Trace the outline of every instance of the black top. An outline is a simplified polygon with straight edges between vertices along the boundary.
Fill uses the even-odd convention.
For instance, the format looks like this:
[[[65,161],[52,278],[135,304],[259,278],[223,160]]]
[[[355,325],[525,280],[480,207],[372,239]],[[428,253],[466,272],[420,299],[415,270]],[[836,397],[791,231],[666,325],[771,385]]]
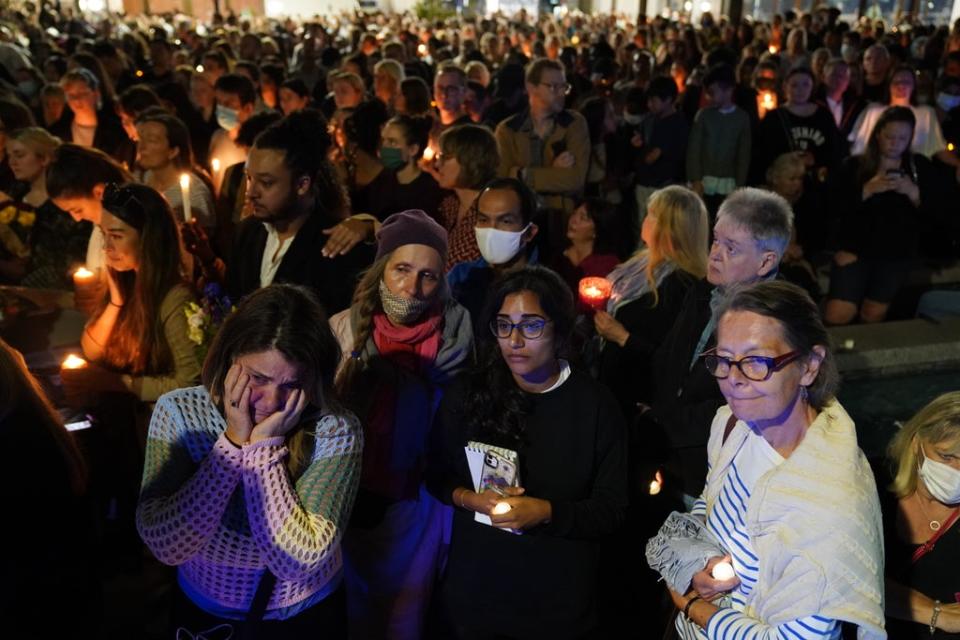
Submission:
[[[934,175],[930,161],[922,155],[913,154],[911,161],[902,166],[904,173],[918,185],[921,201],[920,206],[915,206],[906,195],[893,191],[877,193],[864,200],[861,193],[865,180],[859,175],[863,156],[852,156],[842,164],[831,192],[833,209],[838,220],[838,248],[865,257],[898,259],[916,256],[920,235],[930,223],[932,210],[937,204],[941,190]]]
[[[396,177],[393,172],[384,168],[366,185],[351,188],[349,194],[352,213],[357,214],[363,213],[372,215],[381,221],[396,211],[391,210],[397,183]]]
[[[955,604],[960,602],[960,522],[956,522],[944,533],[931,550],[913,564],[912,557],[918,546],[903,539],[897,529],[897,520],[899,505],[896,496],[881,488],[889,484],[891,478],[876,470],[884,524],[885,572],[887,577],[905,586],[909,587],[945,604]],[[890,638],[904,639],[917,638],[960,639],[960,634],[951,634],[939,630],[931,637],[928,624],[919,624],[887,617],[886,627]]]
[[[685,175],[685,161],[690,128],[685,116],[680,112],[675,113],[659,120],[649,115],[640,126],[644,144],[635,155],[634,162],[637,184],[648,187],[659,187],[682,182]],[[660,149],[661,154],[655,162],[648,164],[642,159],[648,151],[655,148]]]
[[[599,380],[610,387],[628,420],[637,412],[637,403],[651,404],[654,399],[656,378],[652,364],[653,354],[663,341],[678,316],[688,291],[697,279],[678,269],[663,279],[658,290],[658,300],[655,307],[652,292],[619,307],[614,317],[631,333],[624,347],[607,341],[600,355]]]
[[[93,147],[105,153],[121,164],[132,167],[136,158],[136,145],[129,137],[124,129],[118,116],[110,111],[102,108],[97,114],[97,124],[94,134]],[[68,107],[59,121],[50,126],[50,132],[65,142],[74,142],[72,128],[74,114]]]
[[[407,184],[396,183],[393,189],[393,201],[391,207],[390,214],[410,209],[418,209],[422,210],[435,220],[437,219],[440,202],[449,192],[441,189],[434,177],[425,171],[421,171],[417,178]]]
[[[833,170],[841,158],[841,149],[839,132],[831,114],[827,109],[818,105],[813,113],[805,117],[794,114],[786,107],[781,107],[768,112],[760,124],[759,134],[762,147],[761,166],[761,176],[779,155],[792,151],[813,153],[814,167]]]
[[[502,634],[512,638],[580,638],[597,626],[596,605],[598,554],[601,543],[621,525],[626,507],[626,465],[624,421],[609,391],[585,374],[575,370],[559,388],[543,394],[531,394],[532,409],[525,426],[526,444],[518,447],[520,482],[528,495],[552,502],[552,521],[518,535],[475,522],[473,512],[455,509],[448,565],[441,591],[453,620],[476,629],[483,637]],[[434,428],[439,453],[429,487],[439,499],[450,505],[452,492],[457,486],[473,487],[464,451],[467,441],[482,438],[469,435],[464,414],[466,379],[457,379],[443,398]]]
[[[332,315],[350,306],[350,302],[361,271],[372,263],[374,254],[373,246],[360,243],[347,254],[331,258],[322,257],[321,250],[329,237],[323,234],[324,229],[334,226],[338,221],[318,209],[312,214],[298,232],[280,263],[273,281],[300,284],[315,290],[328,315]],[[237,229],[231,260],[227,272],[227,289],[232,299],[237,300],[260,287],[260,271],[267,238],[267,231],[262,222],[252,215],[241,222]]]
[[[706,448],[711,424],[717,409],[725,403],[717,382],[699,359],[691,365],[698,342],[711,316],[710,299],[714,287],[705,278],[690,287],[672,327],[655,354],[653,361],[656,373],[656,394],[652,410],[643,415],[658,428],[657,440],[665,439],[669,448],[665,465],[665,485],[693,496],[699,496],[704,486],[707,467]],[[701,350],[705,351],[717,345],[714,331]]]

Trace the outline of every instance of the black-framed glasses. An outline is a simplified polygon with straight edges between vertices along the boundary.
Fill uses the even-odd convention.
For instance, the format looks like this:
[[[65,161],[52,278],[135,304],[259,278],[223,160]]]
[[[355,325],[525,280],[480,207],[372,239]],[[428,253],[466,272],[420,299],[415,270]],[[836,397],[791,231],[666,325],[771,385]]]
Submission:
[[[505,318],[496,318],[490,322],[490,328],[492,332],[497,338],[504,339],[509,338],[513,333],[514,329],[518,329],[523,338],[531,340],[541,338],[547,324],[552,321],[541,318],[530,318],[521,320],[519,323],[514,323]]]
[[[745,378],[754,381],[765,381],[775,372],[797,359],[802,355],[800,351],[792,351],[774,358],[763,356],[748,356],[735,361],[710,351],[702,354],[707,369],[711,375],[719,379],[724,379],[728,377],[732,368],[737,367]]]
[[[554,93],[562,93],[567,96],[572,90],[572,85],[569,83],[551,83],[541,82],[540,85],[545,87],[549,90]]]

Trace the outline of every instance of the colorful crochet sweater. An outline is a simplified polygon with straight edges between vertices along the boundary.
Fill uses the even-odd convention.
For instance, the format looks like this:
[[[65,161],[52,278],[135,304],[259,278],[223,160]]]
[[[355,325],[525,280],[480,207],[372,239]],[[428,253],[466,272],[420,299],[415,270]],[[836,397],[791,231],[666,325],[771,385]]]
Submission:
[[[362,445],[362,429],[353,414],[320,416],[316,423],[314,446],[310,462],[299,477],[292,479],[285,463],[288,451],[283,438],[270,438],[238,449],[225,438],[226,422],[203,386],[169,392],[158,400],[151,420],[141,493],[136,522],[142,539],[161,562],[179,567],[181,578],[209,599],[227,608],[248,610],[265,567],[278,577],[267,610],[292,606],[316,593],[340,574],[342,568],[341,541],[358,486]]]

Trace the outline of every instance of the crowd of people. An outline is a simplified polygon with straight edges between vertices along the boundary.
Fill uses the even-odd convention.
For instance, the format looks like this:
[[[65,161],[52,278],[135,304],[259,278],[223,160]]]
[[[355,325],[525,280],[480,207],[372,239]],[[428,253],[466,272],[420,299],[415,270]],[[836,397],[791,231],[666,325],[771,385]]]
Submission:
[[[92,302],[79,344],[85,363],[58,373],[63,402],[89,414],[98,437],[81,451],[19,353],[0,339],[0,426],[15,455],[2,490],[21,522],[18,555],[3,572],[3,618],[20,630],[63,611],[46,625],[74,637],[97,637],[104,622],[95,561],[109,555],[136,572],[146,550],[175,571],[166,637],[421,639],[675,637],[685,638],[805,638],[960,637],[960,397],[939,396],[898,431],[885,461],[866,460],[852,420],[836,398],[839,380],[826,326],[914,315],[920,272],[954,266],[960,245],[960,26],[847,22],[830,8],[739,22],[578,14],[430,18],[374,12],[294,19],[88,16],[57,4],[0,9],[0,284],[71,291],[80,265],[92,273]],[[50,551],[65,518],[78,532],[72,554]],[[938,291],[941,313],[960,315],[960,299]],[[581,289],[586,277],[610,288],[599,300]],[[23,493],[23,479],[40,476],[36,496]]]

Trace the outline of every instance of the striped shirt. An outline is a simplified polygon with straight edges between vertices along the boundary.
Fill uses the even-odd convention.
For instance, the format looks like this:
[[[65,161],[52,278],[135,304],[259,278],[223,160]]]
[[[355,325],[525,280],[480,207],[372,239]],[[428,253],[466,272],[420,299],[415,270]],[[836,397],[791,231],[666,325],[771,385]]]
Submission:
[[[753,435],[747,438],[728,469],[715,505],[708,515],[703,496],[697,500],[692,510],[693,514],[705,517],[707,526],[730,556],[734,570],[740,581],[739,586],[720,602],[714,602],[722,609],[711,617],[705,631],[681,615],[676,619],[679,635],[686,640],[699,640],[705,638],[712,640],[821,640],[840,638],[841,626],[837,621],[815,615],[799,618],[774,627],[743,613],[758,579],[760,559],[756,555],[746,530],[746,518],[747,506],[755,484],[762,476],[783,462],[783,457],[775,451],[763,437]]]

